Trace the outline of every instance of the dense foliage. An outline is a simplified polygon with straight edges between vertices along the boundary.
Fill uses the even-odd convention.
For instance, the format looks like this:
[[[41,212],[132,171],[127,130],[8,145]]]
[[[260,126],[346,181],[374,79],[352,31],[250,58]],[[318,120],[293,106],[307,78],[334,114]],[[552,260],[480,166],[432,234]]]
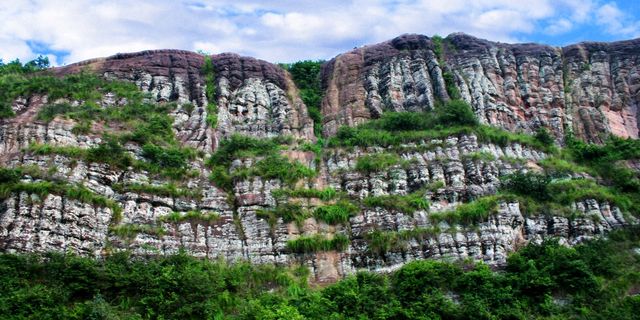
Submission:
[[[49,61],[47,57],[40,56],[36,59],[24,64],[17,59],[5,64],[0,59],[0,87],[4,89],[0,91],[0,119],[10,117],[14,115],[11,104],[16,97],[33,93],[41,92],[41,87],[45,85],[46,81],[42,81],[31,84],[29,75],[42,70],[49,68]],[[51,79],[46,79],[50,81]]]
[[[483,264],[418,261],[410,263],[389,275],[361,272],[325,288],[310,288],[306,282],[307,268],[287,269],[268,266],[254,266],[244,263],[229,265],[219,261],[198,260],[183,253],[164,258],[134,259],[123,252],[98,260],[69,255],[51,254],[45,256],[0,254],[0,316],[4,319],[241,319],[571,319],[639,319],[640,297],[637,292],[640,285],[640,232],[637,228],[611,234],[610,240],[595,240],[573,248],[563,246],[554,241],[547,241],[540,245],[530,244],[509,257],[507,267],[501,272],[495,272]],[[342,240],[303,238],[289,244],[289,248],[298,252],[342,248]]]

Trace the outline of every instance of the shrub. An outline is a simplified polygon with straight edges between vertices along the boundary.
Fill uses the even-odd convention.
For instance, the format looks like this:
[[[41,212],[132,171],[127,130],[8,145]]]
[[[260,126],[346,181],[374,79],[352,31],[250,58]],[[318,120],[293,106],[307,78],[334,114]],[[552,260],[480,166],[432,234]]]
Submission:
[[[260,176],[266,179],[278,179],[288,184],[292,184],[303,178],[310,178],[316,175],[315,171],[296,161],[292,163],[285,157],[277,154],[273,154],[257,162],[250,172],[250,175]]]
[[[315,189],[295,189],[291,190],[285,189],[281,189],[273,191],[272,194],[275,197],[279,197],[283,196],[305,198],[317,198],[323,201],[328,201],[332,200],[336,198],[340,195],[336,190],[330,187],[321,190]]]
[[[401,161],[400,157],[394,153],[380,153],[376,154],[371,154],[363,156],[358,158],[355,168],[356,170],[361,172],[368,173],[380,171],[392,166],[399,164]]]
[[[385,253],[395,250],[403,248],[405,244],[401,240],[397,232],[386,232],[378,230],[374,230],[374,231],[367,233],[364,237],[367,242],[368,248],[367,250],[372,254],[381,257],[385,255]]]
[[[97,146],[89,149],[87,149],[86,160],[90,162],[98,162],[110,164],[120,168],[126,168],[132,165],[134,160],[124,149],[116,139],[112,137],[106,137],[105,141]]]
[[[404,196],[398,195],[374,196],[367,197],[363,201],[363,205],[371,208],[380,207],[389,210],[394,210],[412,215],[417,210],[429,210],[429,201],[424,196],[424,192],[420,191],[415,192]]]
[[[535,140],[542,144],[542,145],[549,146],[553,145],[555,143],[555,139],[549,132],[546,128],[541,127],[537,130],[535,135],[534,136]]]
[[[354,215],[359,211],[358,207],[346,200],[342,200],[335,204],[322,206],[315,209],[313,214],[317,219],[325,222],[331,224],[347,223],[350,217]]]
[[[268,210],[260,210],[257,212],[259,216],[270,218],[272,217],[275,218],[279,217],[283,219],[284,222],[290,222],[294,221],[299,222],[303,220],[307,216],[300,205],[293,203],[285,203],[279,204],[274,209]]]
[[[142,151],[142,156],[147,159],[151,163],[157,165],[161,168],[174,168],[178,169],[187,167],[187,160],[195,158],[195,152],[191,149],[184,149],[172,147],[170,148],[164,148],[151,144],[144,144]]]
[[[506,191],[525,196],[530,196],[539,200],[546,200],[550,198],[548,188],[551,178],[545,175],[532,172],[522,173],[524,172],[516,172],[516,173],[502,177],[501,185],[501,189]]]
[[[222,141],[216,151],[207,161],[208,166],[221,165],[228,166],[231,162],[233,160],[237,158],[261,156],[267,155],[278,151],[280,142],[285,142],[277,139],[257,139],[252,137],[235,134],[228,139]]]
[[[464,126],[474,126],[478,125],[478,121],[473,111],[469,105],[462,100],[455,100],[448,101],[448,102],[442,106],[435,109],[437,122],[438,125],[447,126],[457,125]]]
[[[434,224],[444,220],[451,224],[457,224],[470,225],[486,221],[490,215],[495,214],[497,211],[499,196],[490,196],[484,197],[471,202],[458,205],[454,210],[442,213],[429,215]]]

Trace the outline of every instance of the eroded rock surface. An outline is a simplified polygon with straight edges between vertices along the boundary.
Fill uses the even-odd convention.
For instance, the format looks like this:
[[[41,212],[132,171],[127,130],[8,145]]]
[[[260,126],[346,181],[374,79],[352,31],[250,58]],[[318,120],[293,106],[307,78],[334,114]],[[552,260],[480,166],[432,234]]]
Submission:
[[[512,131],[533,132],[542,127],[549,129],[561,141],[568,129],[585,140],[599,142],[609,133],[624,137],[638,138],[637,111],[639,84],[637,55],[640,39],[610,43],[583,43],[562,48],[533,44],[508,44],[491,42],[463,34],[451,34],[438,45],[429,37],[418,35],[404,35],[383,43],[362,47],[340,55],[328,62],[323,71],[324,98],[323,105],[325,135],[333,135],[340,125],[352,125],[377,117],[384,111],[418,111],[432,109],[436,101],[448,100],[447,85],[453,86],[459,91],[461,98],[470,103],[482,122]],[[450,75],[450,85],[445,80],[445,72]]]
[[[173,130],[181,145],[192,147],[204,153],[188,164],[197,174],[183,178],[179,185],[192,193],[187,196],[169,196],[121,188],[128,185],[164,186],[171,181],[132,167],[125,169],[61,155],[37,155],[25,150],[32,143],[89,148],[101,144],[104,124],[94,123],[90,134],[74,134],[75,121],[59,117],[48,123],[36,120],[37,111],[51,102],[46,95],[18,98],[12,107],[18,116],[0,121],[0,164],[4,167],[29,167],[46,171],[50,178],[82,186],[99,196],[113,201],[123,210],[120,218],[109,208],[81,201],[62,193],[45,195],[26,191],[10,193],[0,203],[0,250],[11,252],[69,251],[96,257],[127,249],[140,256],[171,254],[183,249],[197,257],[309,267],[316,282],[332,282],[359,269],[388,271],[414,259],[456,260],[469,258],[497,266],[504,265],[508,254],[528,242],[557,236],[563,244],[572,245],[638,221],[610,203],[588,199],[571,204],[572,215],[527,213],[520,202],[501,200],[495,213],[475,225],[441,222],[433,218],[464,203],[497,193],[501,176],[520,170],[540,170],[538,165],[548,154],[516,143],[503,145],[481,142],[475,135],[465,134],[389,148],[327,148],[321,158],[299,148],[282,153],[318,171],[318,177],[297,184],[295,188],[332,188],[360,206],[350,221],[331,225],[311,217],[291,223],[263,214],[282,203],[275,191],[292,187],[278,180],[253,177],[234,181],[232,190],[226,192],[211,182],[203,159],[217,148],[218,142],[236,133],[261,138],[290,135],[299,143],[315,141],[312,122],[289,74],[274,64],[232,54],[213,55],[218,112],[216,129],[207,124],[206,80],[202,73],[204,56],[184,51],[162,49],[87,61],[54,71],[61,75],[88,69],[105,77],[133,82],[146,94],[150,103],[175,103]],[[324,65],[322,75],[325,92],[322,106],[325,136],[334,134],[341,125],[356,125],[391,111],[425,111],[450,98],[447,85],[454,85],[484,123],[515,131],[533,132],[540,127],[548,128],[560,142],[569,128],[586,141],[601,141],[606,132],[637,139],[637,107],[640,82],[636,67],[638,40],[606,44],[587,43],[561,48],[530,44],[514,45],[495,43],[456,33],[444,39],[441,51],[428,36],[406,35],[381,44],[359,48],[339,56]],[[360,204],[369,196],[405,195],[421,191],[430,208],[411,213]],[[293,253],[287,246],[288,241],[315,234],[328,239],[345,234],[350,240],[346,250]],[[384,152],[397,154],[404,162],[373,172],[356,171],[358,157]],[[414,231],[382,252],[373,245],[368,236],[375,231],[394,233]],[[328,202],[313,198],[288,199],[309,211]],[[105,108],[121,106],[129,102],[107,93],[99,104]],[[217,215],[216,220],[174,219],[195,211]],[[233,160],[230,170],[250,168],[257,159]],[[139,160],[141,147],[131,142],[124,148]],[[39,181],[37,177],[24,176],[23,183]],[[74,105],[82,101],[63,101]]]

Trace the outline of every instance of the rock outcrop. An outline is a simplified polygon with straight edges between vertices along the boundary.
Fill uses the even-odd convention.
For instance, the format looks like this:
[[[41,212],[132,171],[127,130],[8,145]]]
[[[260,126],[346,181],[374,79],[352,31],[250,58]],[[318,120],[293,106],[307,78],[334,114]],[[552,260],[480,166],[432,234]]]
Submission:
[[[90,148],[101,144],[106,125],[95,122],[90,133],[75,132],[76,121],[59,117],[46,123],[35,118],[40,109],[51,102],[45,93],[14,100],[15,118],[0,120],[0,167],[37,169],[51,181],[60,181],[85,188],[105,201],[92,202],[68,192],[43,193],[27,188],[4,195],[0,203],[0,252],[68,251],[97,257],[119,250],[129,250],[140,256],[170,254],[182,249],[197,257],[308,266],[316,282],[332,282],[359,269],[389,271],[413,259],[474,259],[495,266],[504,265],[507,255],[529,241],[539,242],[548,237],[558,237],[563,244],[573,245],[638,220],[606,200],[584,199],[570,204],[567,212],[527,212],[526,205],[513,199],[498,198],[496,209],[488,218],[472,223],[437,218],[469,201],[497,194],[501,176],[517,171],[540,170],[539,163],[550,155],[516,142],[497,144],[482,141],[475,134],[462,134],[392,147],[325,148],[319,157],[302,144],[315,141],[313,123],[290,75],[274,64],[233,54],[211,55],[215,72],[214,83],[208,83],[203,71],[205,56],[185,51],[159,50],[96,59],[53,70],[59,77],[81,71],[94,72],[106,78],[133,82],[151,103],[177,105],[170,113],[177,142],[201,152],[188,162],[194,174],[183,177],[178,187],[189,192],[169,194],[153,191],[175,182],[134,166],[125,168],[62,154],[40,154],[25,149],[32,143]],[[531,133],[541,127],[548,128],[560,143],[569,129],[584,140],[600,142],[608,134],[638,138],[637,111],[640,77],[637,68],[639,40],[607,44],[587,43],[561,48],[530,44],[511,45],[491,42],[456,33],[442,40],[408,34],[381,44],[359,48],[338,56],[322,66],[324,135],[331,136],[343,125],[354,126],[387,112],[429,111],[458,91],[461,98],[470,103],[481,122],[512,131]],[[236,178],[226,191],[209,180],[211,169],[204,164],[206,157],[217,149],[220,141],[234,134],[263,138],[292,135],[294,142],[283,154],[317,171],[317,176],[292,186],[279,180],[252,176]],[[345,222],[329,224],[309,214],[295,222],[264,214],[283,204],[296,204],[307,213],[336,201],[312,197],[282,197],[281,190],[332,188],[347,200],[358,204],[358,212]],[[402,196],[418,193],[430,206],[413,212],[363,204],[367,197]],[[346,235],[348,243],[344,249],[296,253],[286,243],[303,236],[330,239]],[[359,157],[391,152],[403,161],[372,172],[355,170]],[[130,102],[107,92],[99,103],[101,108],[118,108]],[[229,170],[250,169],[258,160],[251,157],[234,159]],[[130,142],[123,146],[134,159],[141,159],[141,145]],[[212,127],[208,119],[211,103],[217,104],[217,126]],[[26,184],[42,181],[42,176],[25,174],[21,181]],[[371,237],[376,231],[386,236],[383,249]],[[216,101],[208,101],[206,86],[215,85]],[[194,212],[211,214],[213,219],[189,214]],[[111,200],[119,210],[103,205]],[[63,101],[78,106],[84,101]]]
[[[333,135],[339,126],[356,124],[378,116],[384,111],[415,111],[432,109],[436,102],[449,99],[448,86],[455,88],[463,99],[471,104],[482,122],[512,131],[534,132],[541,127],[548,128],[560,142],[569,129],[579,137],[589,141],[600,142],[609,133],[624,137],[638,138],[637,112],[638,92],[637,50],[640,45],[640,39],[610,43],[583,43],[562,48],[533,44],[508,44],[491,42],[462,34],[454,34],[439,40],[420,35],[405,35],[380,44],[358,48],[340,55],[328,62],[323,70],[323,83],[326,93],[323,102],[325,135]]]

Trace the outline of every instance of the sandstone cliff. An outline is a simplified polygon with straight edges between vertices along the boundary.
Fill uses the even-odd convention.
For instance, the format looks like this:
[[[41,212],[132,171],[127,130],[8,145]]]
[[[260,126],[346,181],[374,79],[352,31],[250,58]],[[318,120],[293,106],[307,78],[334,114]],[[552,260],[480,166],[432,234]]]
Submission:
[[[317,156],[307,146],[315,141],[313,123],[288,72],[267,62],[231,54],[214,55],[215,83],[207,83],[202,72],[205,56],[185,51],[159,50],[96,59],[54,70],[59,77],[83,71],[135,84],[149,103],[160,105],[174,102],[172,130],[180,145],[194,148],[199,154],[187,161],[192,173],[176,181],[134,166],[123,167],[77,157],[69,152],[36,152],[31,144],[92,149],[105,141],[105,134],[117,132],[118,125],[95,121],[88,133],[74,130],[78,122],[60,115],[48,122],[37,120],[38,111],[53,103],[46,93],[16,98],[12,106],[16,117],[0,120],[0,166],[15,168],[38,168],[40,172],[21,176],[21,184],[43,181],[63,181],[86,189],[104,201],[90,201],[64,192],[40,193],[27,188],[8,194],[0,204],[0,250],[15,252],[67,251],[99,257],[115,250],[128,249],[141,256],[173,253],[182,248],[194,256],[266,263],[307,265],[318,282],[331,282],[358,269],[388,270],[415,259],[475,259],[497,266],[504,264],[507,255],[528,241],[538,241],[553,236],[570,245],[636,221],[634,215],[603,199],[584,198],[567,205],[567,212],[526,212],[517,200],[499,197],[490,218],[472,223],[436,218],[464,203],[496,194],[503,175],[522,170],[540,170],[540,163],[549,156],[545,151],[514,141],[500,144],[483,140],[470,132],[393,147],[327,147]],[[506,45],[455,33],[443,40],[438,50],[427,36],[409,35],[342,54],[325,64],[322,76],[324,88],[324,135],[333,135],[341,125],[357,125],[390,111],[424,111],[450,98],[452,85],[473,108],[481,122],[512,131],[533,132],[540,127],[548,128],[560,142],[569,128],[584,140],[601,141],[606,133],[637,138],[636,104],[638,100],[637,41],[603,44],[586,43],[560,49],[538,45]],[[229,190],[208,180],[212,168],[204,164],[209,155],[232,134],[264,138],[291,136],[294,140],[281,153],[318,172],[316,176],[290,185],[278,179],[236,175]],[[327,223],[312,215],[295,221],[265,214],[284,204],[295,204],[305,212],[336,203],[336,199],[296,195],[282,196],[282,191],[319,190],[330,188],[359,208],[345,223]],[[417,193],[431,205],[409,213],[399,209],[361,205],[366,197],[404,196]],[[295,252],[286,244],[293,239],[317,236],[329,240],[345,235],[349,243],[341,249]],[[404,161],[370,172],[355,170],[359,158],[379,153],[394,153]],[[227,169],[233,173],[254,167],[263,156],[238,156]],[[99,108],[119,108],[131,102],[108,92],[100,98]],[[131,141],[123,146],[136,160],[144,161],[142,145]],[[217,104],[217,126],[208,124],[209,103]],[[216,101],[207,101],[206,85],[215,85]],[[381,248],[371,236],[377,232],[388,239]],[[206,219],[189,212],[210,212],[216,219]],[[158,192],[167,185],[182,191]],[[82,105],[85,101],[63,100],[72,105]],[[581,178],[594,179],[585,173]]]
[[[637,112],[638,92],[637,52],[640,40],[634,40],[609,43],[583,43],[560,48],[534,44],[508,44],[491,42],[463,34],[453,34],[439,41],[420,35],[405,35],[380,44],[362,47],[340,55],[328,62],[323,71],[323,80],[326,94],[322,105],[325,116],[325,135],[334,134],[339,126],[359,123],[378,116],[385,111],[411,111],[432,109],[437,100],[448,99],[447,85],[456,88],[462,99],[471,104],[482,122],[514,131],[533,132],[541,126],[551,130],[560,141],[569,129],[584,140],[600,142],[608,132],[623,137],[638,138]],[[447,73],[451,79],[445,79]]]

